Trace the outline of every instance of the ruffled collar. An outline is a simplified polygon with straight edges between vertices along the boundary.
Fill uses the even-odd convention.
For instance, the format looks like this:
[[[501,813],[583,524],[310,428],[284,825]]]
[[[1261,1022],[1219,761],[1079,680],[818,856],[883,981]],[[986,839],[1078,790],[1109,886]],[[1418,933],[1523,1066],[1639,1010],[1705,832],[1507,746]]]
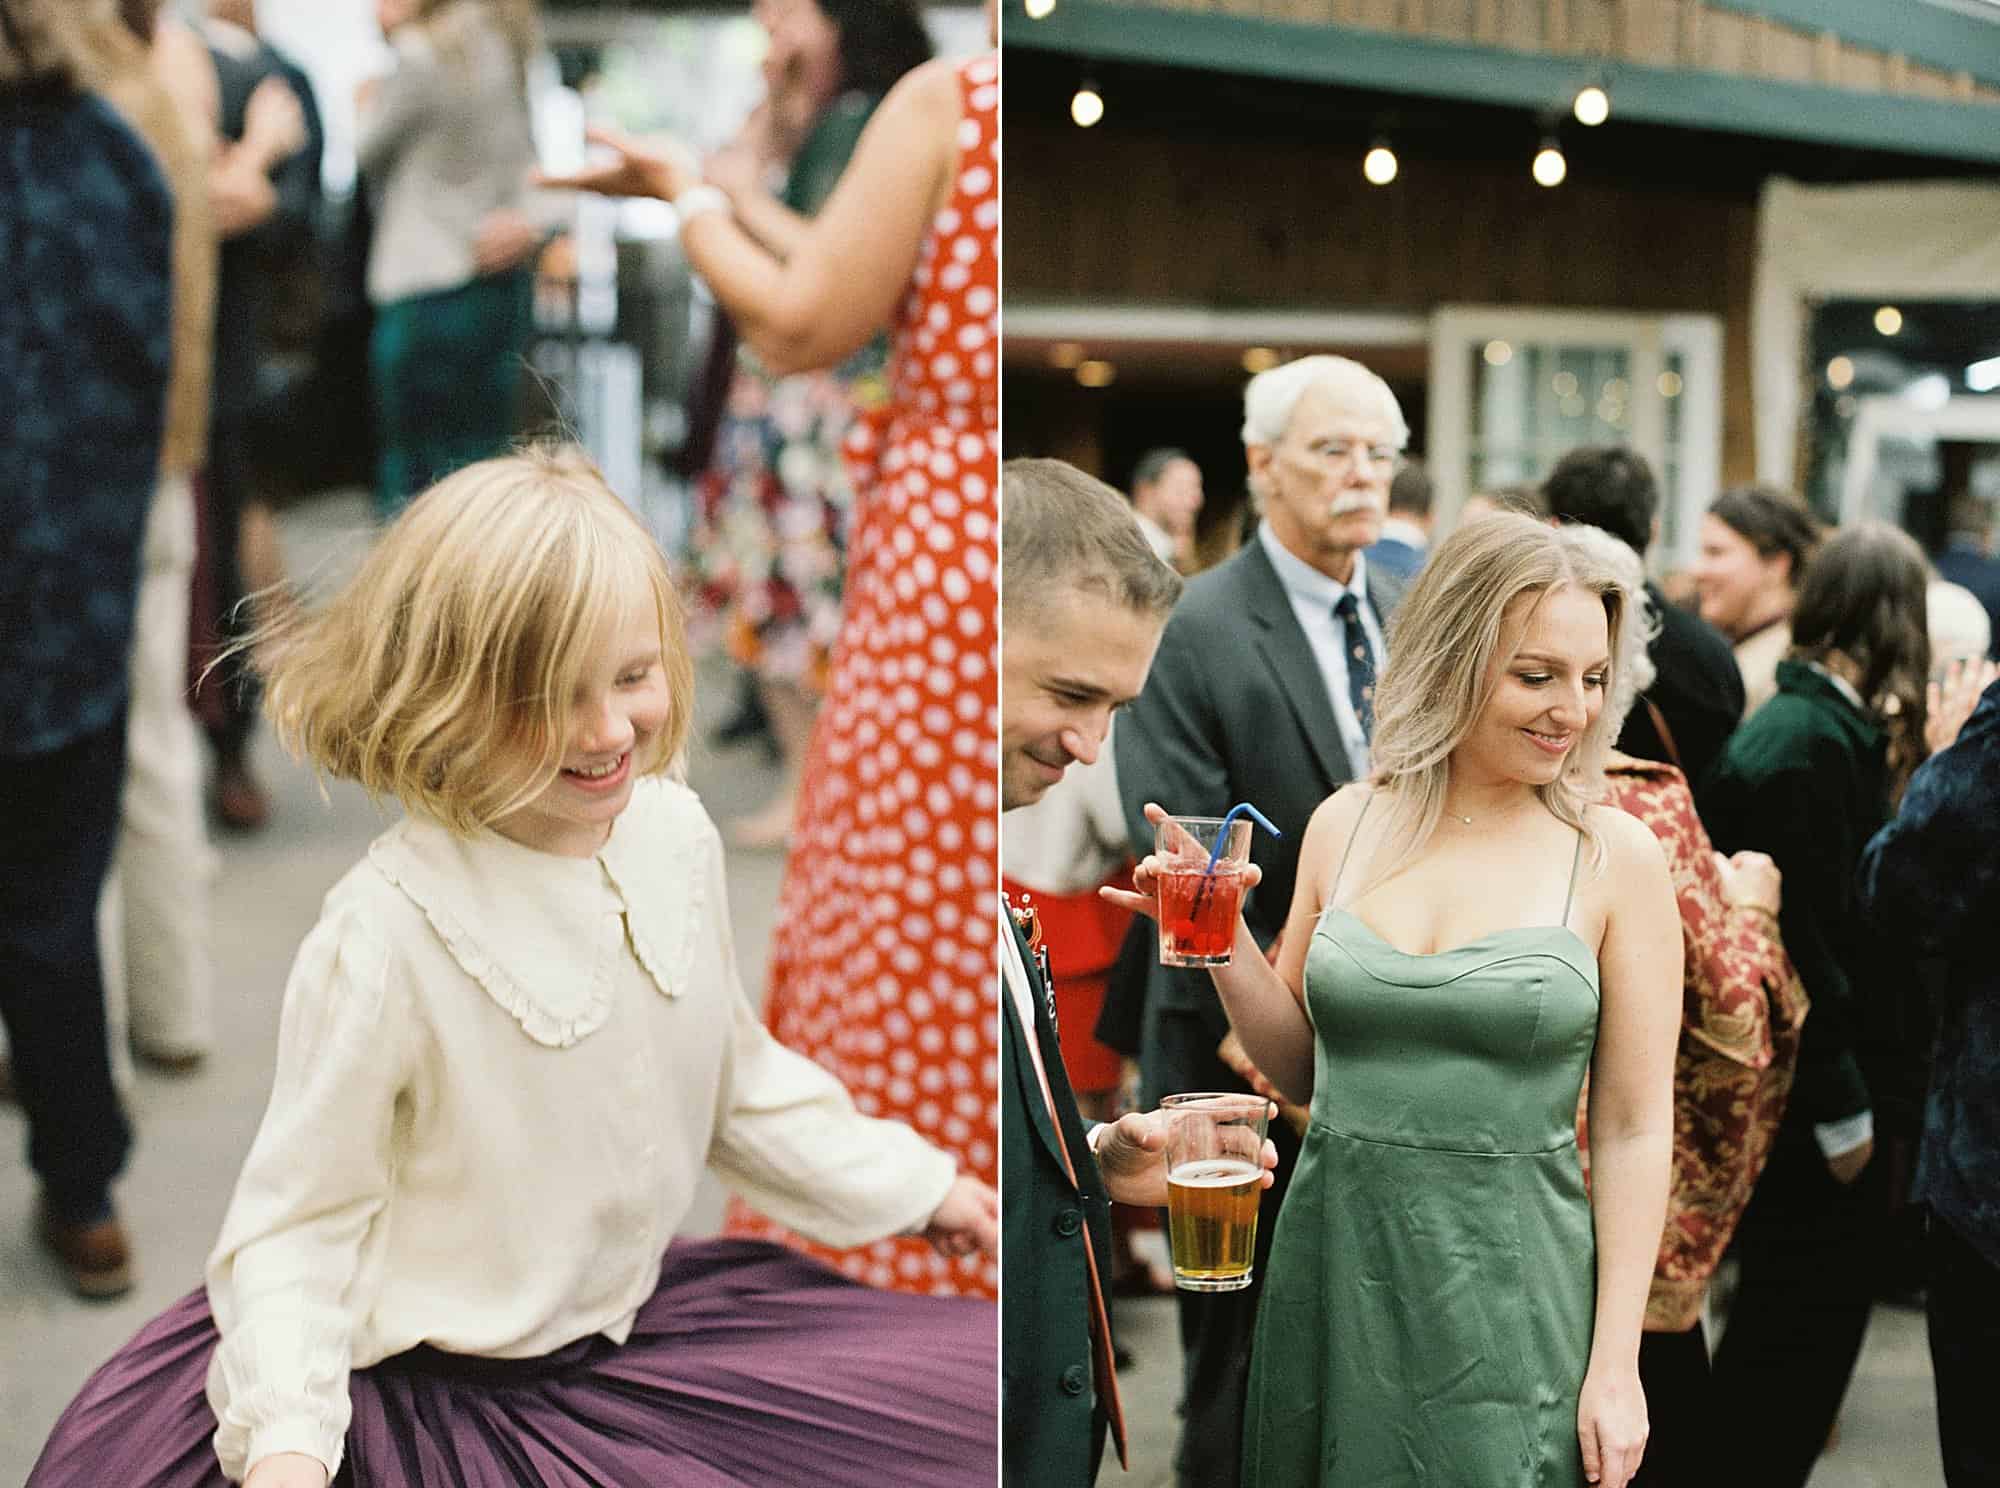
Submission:
[[[418,906],[457,964],[540,1045],[569,1047],[600,1029],[611,1015],[613,981],[627,942],[660,994],[673,999],[686,990],[707,879],[705,854],[713,849],[714,829],[691,790],[670,781],[642,781],[600,852],[589,859],[566,858],[530,849],[490,831],[464,838],[427,819],[408,817],[372,843],[368,853],[375,868]]]

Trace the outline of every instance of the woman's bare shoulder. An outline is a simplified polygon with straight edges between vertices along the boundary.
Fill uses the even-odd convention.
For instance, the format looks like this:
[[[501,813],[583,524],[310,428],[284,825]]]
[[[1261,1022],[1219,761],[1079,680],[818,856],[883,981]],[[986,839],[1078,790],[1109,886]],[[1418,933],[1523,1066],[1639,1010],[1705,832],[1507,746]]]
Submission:
[[[1665,851],[1651,829],[1637,817],[1615,806],[1596,804],[1587,809],[1586,824],[1595,830],[1605,850],[1604,876],[1616,892],[1643,891],[1655,881],[1668,881],[1668,867]]]

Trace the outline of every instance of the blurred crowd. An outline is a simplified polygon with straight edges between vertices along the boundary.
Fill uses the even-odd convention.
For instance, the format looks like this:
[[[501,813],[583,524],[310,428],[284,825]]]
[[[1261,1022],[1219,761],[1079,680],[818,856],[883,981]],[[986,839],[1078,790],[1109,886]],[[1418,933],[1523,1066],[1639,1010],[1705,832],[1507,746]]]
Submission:
[[[1389,388],[1354,362],[1312,356],[1260,374],[1248,384],[1243,435],[1252,495],[1216,555],[1212,521],[1196,544],[1204,473],[1181,449],[1150,450],[1129,473],[1130,506],[1153,553],[1192,580],[1167,623],[1143,688],[1096,750],[1003,820],[1003,871],[1010,893],[1031,902],[1053,955],[1061,1059],[1086,1117],[1152,1111],[1169,1091],[1258,1090],[1282,1102],[1277,1183],[1263,1196],[1254,1283],[1238,1294],[1179,1293],[1183,1366],[1176,1481],[1193,1488],[1239,1482],[1245,1389],[1262,1276],[1309,1112],[1250,1062],[1208,975],[1159,965],[1156,928],[1098,893],[1125,885],[1155,842],[1145,803],[1211,818],[1251,800],[1283,831],[1252,848],[1262,875],[1243,912],[1256,943],[1278,959],[1309,817],[1344,782],[1370,779],[1374,678],[1404,649],[1430,647],[1396,618],[1402,596],[1444,537],[1502,511],[1590,534],[1644,610],[1643,647],[1604,705],[1615,717],[1603,799],[1645,822],[1666,852],[1684,929],[1685,1003],[1676,1063],[1672,1191],[1639,1354],[1653,1434],[1636,1482],[1683,1484],[1716,1469],[1705,1434],[1727,1402],[1757,1401],[1757,1427],[1730,1454],[1742,1482],[1803,1484],[1830,1439],[1875,1305],[1929,1306],[1944,1450],[1951,1483],[1993,1482],[1991,1433],[1975,1414],[1969,1337],[1994,1338],[2000,1235],[1990,1197],[1973,1196],[1998,1175],[1991,1096],[1968,1100],[1970,1084],[1995,1079],[1990,1004],[1979,919],[2000,861],[1967,816],[1954,833],[1940,820],[1989,796],[2000,563],[1991,550],[1996,514],[1966,493],[1953,501],[1950,539],[1935,554],[1883,523],[1828,528],[1796,494],[1755,485],[1718,492],[1702,517],[1695,560],[1681,571],[1659,561],[1660,489],[1646,460],[1626,447],[1572,449],[1539,483],[1481,492],[1441,515]],[[1153,1213],[1115,1209],[1111,1291],[1138,1296],[1172,1289]]]

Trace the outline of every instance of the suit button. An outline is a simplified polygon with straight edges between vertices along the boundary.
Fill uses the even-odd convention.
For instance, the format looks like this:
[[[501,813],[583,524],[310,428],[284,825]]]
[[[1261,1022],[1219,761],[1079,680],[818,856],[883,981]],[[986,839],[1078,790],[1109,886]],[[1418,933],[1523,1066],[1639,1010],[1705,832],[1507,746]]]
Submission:
[[[1075,1236],[1082,1227],[1082,1218],[1075,1208],[1065,1208],[1057,1213],[1054,1222],[1054,1229],[1059,1236],[1066,1238]]]
[[[1060,1377],[1060,1386],[1065,1393],[1071,1396],[1081,1396],[1088,1386],[1089,1371],[1080,1363],[1067,1368]]]

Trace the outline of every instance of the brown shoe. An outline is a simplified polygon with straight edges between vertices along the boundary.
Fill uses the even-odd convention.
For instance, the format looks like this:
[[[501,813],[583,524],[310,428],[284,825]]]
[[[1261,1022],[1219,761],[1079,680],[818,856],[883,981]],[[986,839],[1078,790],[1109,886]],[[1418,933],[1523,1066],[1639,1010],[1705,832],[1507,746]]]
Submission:
[[[73,1292],[89,1300],[107,1300],[126,1294],[134,1284],[128,1238],[116,1217],[85,1223],[62,1221],[44,1207],[37,1226],[40,1240],[62,1266]]]
[[[215,809],[223,824],[238,832],[251,832],[261,829],[268,820],[270,812],[269,797],[243,764],[220,766],[215,780]]]

